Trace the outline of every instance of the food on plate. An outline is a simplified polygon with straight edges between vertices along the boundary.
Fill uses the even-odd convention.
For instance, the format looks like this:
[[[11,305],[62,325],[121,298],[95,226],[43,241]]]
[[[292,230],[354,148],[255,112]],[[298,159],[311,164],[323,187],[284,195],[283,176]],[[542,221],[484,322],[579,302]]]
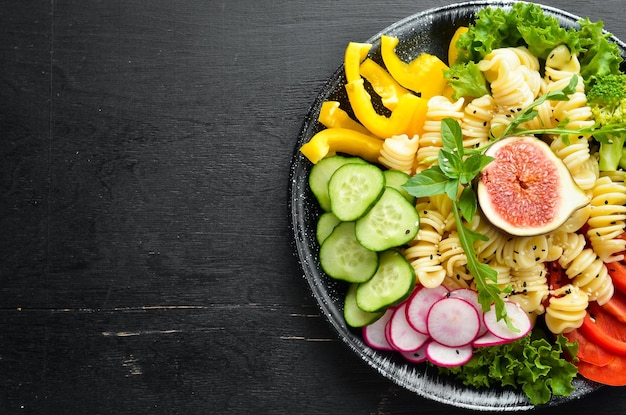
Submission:
[[[344,314],[347,325],[360,330],[368,347],[397,353],[411,363],[425,362],[473,387],[509,386],[522,389],[533,404],[545,403],[554,395],[568,395],[573,391],[572,380],[576,375],[610,385],[626,385],[622,372],[626,356],[626,267],[625,262],[626,188],[624,184],[626,120],[621,106],[626,104],[626,75],[619,70],[622,60],[619,49],[603,30],[602,22],[578,21],[578,28],[563,29],[557,20],[532,3],[514,3],[510,9],[488,7],[478,12],[472,25],[458,27],[447,49],[447,61],[423,51],[408,62],[396,53],[402,39],[383,34],[378,48],[369,43],[348,43],[344,59],[346,102],[328,101],[321,104],[318,132],[299,149],[312,164],[308,184],[321,209],[316,236],[320,246],[319,263],[328,276],[346,283]],[[503,29],[493,33],[493,24]]]
[[[534,136],[512,136],[498,141],[483,154],[494,158],[482,171],[477,184],[477,197],[484,216],[496,227],[511,235],[522,236],[530,236],[548,233],[558,228],[577,210],[589,204],[589,197],[574,181],[564,162],[553,153],[548,144]]]

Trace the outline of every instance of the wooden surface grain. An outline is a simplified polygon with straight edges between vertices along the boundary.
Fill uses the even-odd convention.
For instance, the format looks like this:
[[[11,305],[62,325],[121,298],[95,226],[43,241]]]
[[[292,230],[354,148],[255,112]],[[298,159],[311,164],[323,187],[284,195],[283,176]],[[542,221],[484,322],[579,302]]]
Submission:
[[[343,344],[320,313],[294,257],[287,204],[288,176],[295,140],[314,97],[341,62],[348,41],[363,41],[401,18],[451,1],[339,1],[64,0],[43,2],[10,0],[0,4],[0,344],[0,413],[135,414],[269,413],[274,414],[433,414],[468,413],[411,394],[373,371]],[[594,20],[602,18],[607,29],[626,40],[622,1],[560,0],[545,3]],[[558,412],[617,414],[626,413],[626,390],[606,387],[583,400],[563,406]],[[537,413],[557,413],[548,407]]]

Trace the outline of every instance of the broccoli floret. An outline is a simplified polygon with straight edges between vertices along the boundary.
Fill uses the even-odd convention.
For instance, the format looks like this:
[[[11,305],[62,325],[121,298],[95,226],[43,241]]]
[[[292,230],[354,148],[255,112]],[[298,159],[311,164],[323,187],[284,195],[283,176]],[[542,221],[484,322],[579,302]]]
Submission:
[[[587,93],[587,100],[596,121],[601,125],[620,124],[626,123],[626,74],[620,73],[618,74],[608,74],[594,78],[593,82]],[[600,143],[600,158],[599,162],[601,171],[612,171],[617,170],[618,166],[626,164],[626,160],[621,160],[623,156],[623,151],[626,135],[622,134],[611,134],[601,135],[597,134],[595,137]]]

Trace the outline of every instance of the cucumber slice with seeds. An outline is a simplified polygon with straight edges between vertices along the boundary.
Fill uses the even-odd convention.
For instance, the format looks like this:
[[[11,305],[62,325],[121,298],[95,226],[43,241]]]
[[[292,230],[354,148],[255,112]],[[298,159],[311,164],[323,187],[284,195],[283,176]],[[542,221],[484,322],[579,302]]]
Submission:
[[[328,182],[337,169],[342,166],[349,163],[366,163],[366,161],[357,157],[347,157],[335,155],[324,158],[312,167],[309,176],[309,185],[312,192],[316,198],[321,208],[325,211],[329,211],[331,210],[328,192]]]
[[[378,267],[378,254],[363,247],[356,239],[354,230],[355,226],[354,222],[342,222],[334,228],[332,232],[325,240],[320,248],[320,264],[325,273],[335,279],[356,283],[364,282],[370,279],[374,274]]]
[[[337,169],[330,179],[328,186],[328,191],[330,200],[331,210],[341,221],[353,221],[364,215],[379,198],[383,192],[385,187],[385,178],[381,169],[371,164],[347,164]]]
[[[377,270],[373,277],[367,281],[358,285],[356,292],[356,301],[359,308],[364,311],[369,312],[377,312],[402,301],[410,295],[415,285],[416,277],[414,269],[401,253],[395,250],[389,250],[379,253],[379,265]]]
[[[381,251],[406,244],[414,238],[418,231],[420,220],[418,212],[412,204],[396,190],[390,187],[386,187],[384,193],[372,208],[362,217],[357,220],[355,228],[357,240],[366,248],[373,251]]]

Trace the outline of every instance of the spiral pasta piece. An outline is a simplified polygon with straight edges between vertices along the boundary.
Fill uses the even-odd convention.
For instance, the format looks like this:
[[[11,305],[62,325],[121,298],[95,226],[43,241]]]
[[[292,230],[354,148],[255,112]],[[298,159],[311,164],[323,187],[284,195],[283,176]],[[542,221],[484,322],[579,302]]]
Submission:
[[[450,231],[450,224],[456,226],[453,216],[452,207],[453,207],[452,202],[445,194],[440,194],[429,197],[429,202],[432,206],[432,208],[438,212],[440,216],[445,217],[446,224],[445,229]]]
[[[494,50],[484,57],[478,64],[478,68],[484,73],[486,78],[490,83],[492,95],[497,105],[502,108],[504,112],[513,111],[520,111],[532,103],[540,88],[533,88],[534,84],[527,81],[533,77],[530,73],[537,72],[539,67],[538,63],[534,65],[534,57],[532,66],[522,65],[522,61],[520,61],[520,52],[513,49],[516,48],[499,48]]]
[[[558,81],[548,85],[548,90],[557,90],[562,89],[568,85],[572,76],[578,76],[578,81],[575,92],[569,95],[569,99],[565,101],[558,101],[554,106],[554,118],[557,123],[566,122],[565,128],[579,129],[593,126],[594,122],[593,115],[590,108],[587,104],[587,99],[584,88],[583,78],[575,74],[570,74],[570,77]]]
[[[598,179],[592,191],[592,195],[590,215],[588,222],[588,228],[587,235],[595,253],[599,256],[602,261],[607,262],[619,261],[624,259],[623,251],[626,249],[626,240],[618,237],[624,232],[626,224],[626,193],[624,190],[624,182],[613,182],[610,177],[605,176]]]
[[[442,285],[451,291],[457,289],[465,288],[465,289],[469,288],[472,289],[472,286],[469,284],[473,281],[471,278],[467,279],[462,278],[461,275],[458,275],[453,277],[447,276],[443,280]]]
[[[519,270],[530,269],[534,267],[538,264],[543,264],[547,258],[548,252],[548,239],[546,235],[536,235],[538,236],[520,237],[513,237],[506,241],[502,249],[496,257],[498,261],[507,264],[512,270]]]
[[[554,243],[559,245],[562,249],[562,253],[558,261],[562,268],[567,268],[582,252],[586,246],[586,241],[584,235],[573,232],[569,232],[565,233],[555,234]]]
[[[469,277],[471,279],[465,268],[467,264],[467,257],[462,247],[456,231],[453,231],[439,243],[439,253],[442,264],[448,276],[454,276]]]
[[[580,240],[580,236],[584,239],[584,235],[577,235],[578,242],[564,248],[563,255],[558,261],[565,271],[565,273],[574,285],[582,289],[589,297],[589,301],[596,301],[601,305],[607,302],[612,296],[614,291],[614,287],[606,266],[602,260],[597,256],[593,249],[584,247]],[[584,249],[580,250],[582,244]]]
[[[595,161],[590,157],[589,141],[587,138],[577,136],[573,137],[568,138],[569,144],[564,141],[563,137],[557,137],[550,143],[550,147],[555,154],[562,160],[572,175],[572,177],[576,183],[581,189],[586,190],[590,189],[595,182],[597,169],[594,167]]]
[[[569,332],[581,326],[586,315],[586,309],[588,305],[588,295],[575,285],[567,284],[558,289],[553,292],[553,296],[549,300],[549,304],[546,308],[545,315],[545,321],[548,328],[551,332],[556,334]]]
[[[564,123],[564,128],[579,129],[593,126],[594,121],[591,109],[587,104],[587,100],[585,92],[583,79],[580,75],[580,64],[576,55],[571,53],[566,46],[562,45],[553,49],[546,60],[545,73],[545,78],[547,82],[547,90],[552,91],[562,89],[568,85],[574,75],[578,77],[575,92],[569,96],[569,100],[554,102],[553,113],[554,124]],[[593,165],[598,162],[591,157],[589,146],[589,135],[582,135],[570,134],[565,139],[561,136],[553,138],[551,147],[555,154],[562,159],[568,168],[577,184],[584,190],[590,189],[597,178],[597,168]]]
[[[487,142],[491,125],[491,121],[495,112],[495,100],[489,95],[485,95],[469,102],[465,108],[463,117],[461,121],[461,125],[463,136],[463,147],[468,148],[477,147]]]
[[[417,150],[419,143],[419,137],[416,135],[410,138],[405,134],[393,136],[384,140],[378,161],[384,166],[391,169],[402,171],[410,175],[412,173],[415,162]]]
[[[423,240],[406,249],[404,254],[406,259],[410,262],[415,271],[417,279],[423,286],[432,288],[441,285],[446,276],[446,272],[440,261],[436,244]]]
[[[445,227],[445,216],[433,208],[432,204],[428,202],[418,202],[416,208],[420,214],[420,228],[414,239],[409,243],[409,247],[404,250],[403,255],[415,270],[417,279],[424,287],[435,287],[442,284],[446,276],[446,272],[441,262],[441,258],[439,252],[439,243],[441,242]]]
[[[481,234],[485,236],[486,240],[475,241],[474,246],[477,257],[480,261],[486,263],[497,257],[501,256],[501,253],[507,241],[510,237],[506,235],[494,227],[490,225],[488,221],[479,215],[475,215],[468,224],[468,228],[473,231]],[[499,261],[497,262],[504,263]]]
[[[569,80],[572,74],[579,74],[581,66],[579,61],[576,55],[571,53],[568,47],[564,45],[559,45],[551,51],[546,59],[545,68],[545,78],[548,83],[553,83],[565,79]]]
[[[557,124],[554,118],[554,110],[551,101],[545,101],[534,108],[537,112],[537,116],[531,120],[522,124],[523,127],[529,129],[543,129],[552,128],[556,126]]]
[[[516,302],[528,313],[535,312],[540,314],[544,312],[542,304],[544,300],[548,297],[549,292],[547,284],[547,279],[545,266],[543,262],[539,262],[528,268],[518,269],[512,269],[510,284],[513,290],[510,295],[509,299]]]
[[[443,96],[435,96],[428,100],[428,107],[423,129],[424,131],[419,140],[419,147],[417,153],[417,171],[420,171],[436,162],[438,153],[443,146],[441,136],[441,120],[448,118],[461,122],[464,113],[463,109],[465,102],[463,98],[453,102]]]

